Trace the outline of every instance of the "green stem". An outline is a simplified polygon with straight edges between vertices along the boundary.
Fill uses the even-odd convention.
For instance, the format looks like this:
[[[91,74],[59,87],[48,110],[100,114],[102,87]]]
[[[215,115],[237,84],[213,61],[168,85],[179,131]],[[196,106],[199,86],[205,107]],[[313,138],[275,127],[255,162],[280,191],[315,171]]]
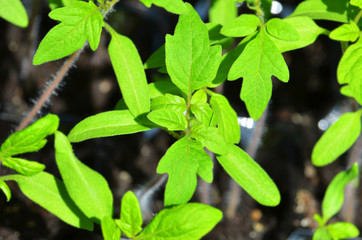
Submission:
[[[354,20],[355,23],[358,24],[359,20],[362,16],[362,10],[360,10],[360,11],[357,15]]]

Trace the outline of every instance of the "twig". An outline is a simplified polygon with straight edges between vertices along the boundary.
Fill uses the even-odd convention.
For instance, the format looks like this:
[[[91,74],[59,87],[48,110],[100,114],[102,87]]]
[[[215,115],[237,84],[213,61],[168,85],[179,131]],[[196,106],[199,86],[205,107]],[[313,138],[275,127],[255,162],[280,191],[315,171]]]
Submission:
[[[44,105],[59,84],[64,78],[66,74],[69,70],[78,57],[81,51],[82,50],[79,50],[75,52],[66,60],[54,79],[44,92],[37,102],[30,111],[25,118],[20,124],[16,130],[17,131],[19,131],[25,128],[32,120]]]

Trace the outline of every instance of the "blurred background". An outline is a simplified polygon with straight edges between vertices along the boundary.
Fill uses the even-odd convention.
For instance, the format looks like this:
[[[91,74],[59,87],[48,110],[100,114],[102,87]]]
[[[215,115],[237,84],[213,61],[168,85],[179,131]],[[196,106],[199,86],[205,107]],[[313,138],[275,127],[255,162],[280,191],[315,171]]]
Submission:
[[[340,44],[321,35],[313,44],[305,48],[285,53],[284,57],[289,67],[290,81],[286,84],[273,78],[273,96],[268,108],[265,124],[261,126],[248,117],[245,106],[239,97],[242,80],[224,83],[222,90],[238,113],[242,134],[241,146],[245,149],[255,146],[257,150],[255,159],[269,174],[281,191],[282,201],[278,207],[272,208],[261,206],[234,184],[218,163],[214,160],[214,182],[209,184],[199,181],[198,188],[192,200],[207,203],[224,211],[224,219],[203,239],[224,240],[260,239],[265,240],[295,240],[310,239],[316,226],[313,215],[320,212],[320,205],[326,188],[336,174],[347,167],[353,159],[360,159],[360,145],[356,147],[329,166],[317,168],[312,165],[310,159],[312,148],[321,135],[343,112],[350,111],[353,103],[341,96],[336,78],[336,70],[341,54]],[[32,59],[41,40],[56,23],[48,17],[49,8],[46,0],[23,0],[30,19],[28,28],[22,29],[0,19],[0,104],[0,142],[4,141],[16,128],[62,65],[63,59],[33,67]],[[115,197],[115,217],[119,216],[120,199],[126,191],[131,190],[139,196],[145,222],[149,222],[155,214],[163,208],[162,202],[165,178],[156,174],[157,163],[174,140],[166,132],[157,131],[84,141],[73,145],[77,158],[102,174],[108,181]],[[103,30],[99,49],[94,53],[87,46],[51,99],[37,116],[53,113],[61,117],[60,130],[66,133],[79,121],[91,115],[113,109],[121,95],[107,52],[110,36]],[[82,239],[102,239],[100,229],[90,232],[69,226],[26,198],[19,190],[15,183],[11,183],[12,199],[7,203],[4,195],[0,193],[0,240]],[[132,39],[144,61],[164,43],[165,34],[172,34],[178,17],[156,7],[147,8],[138,0],[123,0],[115,5],[114,11],[106,20],[120,33]],[[335,219],[353,221],[362,230],[361,214],[362,210],[357,206],[361,199],[361,188],[355,192],[351,188],[346,197],[347,205]],[[44,163],[47,171],[59,176],[54,157],[53,142],[51,138],[46,147],[40,152],[23,156],[28,159]],[[295,0],[279,0],[282,10],[274,16],[283,17],[289,15],[300,1]],[[207,23],[210,0],[190,1],[203,19]],[[165,77],[154,70],[146,70],[149,82]],[[318,21],[319,25],[330,30],[339,25],[330,22]],[[0,175],[11,174],[11,170],[0,166]],[[239,7],[239,14],[248,11],[242,3]],[[260,128],[257,135],[256,126]]]

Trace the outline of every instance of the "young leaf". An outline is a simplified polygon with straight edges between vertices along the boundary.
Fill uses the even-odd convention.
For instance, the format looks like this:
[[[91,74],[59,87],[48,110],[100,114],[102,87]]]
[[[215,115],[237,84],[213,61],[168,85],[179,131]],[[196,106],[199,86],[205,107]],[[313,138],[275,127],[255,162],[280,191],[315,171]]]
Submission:
[[[191,102],[191,104],[204,103],[208,102],[207,101],[207,95],[205,91],[205,90],[202,89],[197,91],[192,95]]]
[[[93,231],[93,222],[84,215],[74,203],[71,198],[70,198],[64,185],[59,179],[48,173],[44,172],[41,172],[37,174],[32,176],[14,175],[9,175],[2,178],[6,178],[6,180],[12,180],[17,182],[22,193],[30,199],[44,208],[48,211],[52,213],[63,221],[75,227]]]
[[[122,231],[127,237],[131,238],[137,235],[142,229],[142,222],[143,222],[142,218],[141,209],[138,201],[137,198],[133,192],[129,191],[122,197],[121,207],[120,220],[118,225]]]
[[[187,123],[186,116],[182,113],[184,112],[175,111],[171,109],[166,108],[162,108],[162,109],[155,110],[149,113],[147,116],[151,121],[161,126],[166,128],[171,131],[184,130],[187,128]]]
[[[109,216],[105,216],[101,221],[101,227],[102,233],[104,240],[119,240],[121,237],[121,231],[113,219]]]
[[[187,136],[174,143],[167,151],[160,161],[157,168],[157,173],[161,174],[168,173],[169,177],[166,187],[164,205],[168,206],[186,203],[192,196],[196,188],[197,180],[196,173],[207,182],[212,182],[213,176],[212,170],[213,164],[208,154],[204,151],[203,147],[199,142],[192,140]]]
[[[182,112],[186,111],[187,107],[186,106],[186,102],[184,98],[179,97],[179,96],[166,93],[165,95],[154,98],[151,102],[151,110],[155,110],[163,108],[171,109],[177,112]]]
[[[343,114],[321,137],[316,144],[312,152],[312,163],[316,166],[323,166],[329,164],[335,160],[346,151],[350,148],[357,139],[361,132],[361,117],[362,111],[358,111],[356,112]]]
[[[223,136],[226,142],[231,143],[239,143],[240,139],[240,127],[238,123],[237,116],[236,112],[231,106],[227,99],[221,94],[214,93],[211,97],[210,102],[212,108],[214,112],[213,120],[217,125],[221,135]]]
[[[262,28],[256,38],[249,42],[242,53],[232,66],[229,73],[228,77],[230,80],[234,80],[243,76],[243,82],[240,97],[246,104],[250,116],[255,120],[259,119],[266,108],[272,93],[272,87],[271,76],[274,75],[282,81],[286,83],[289,79],[289,73],[288,68],[284,60],[282,55],[273,42],[266,33],[264,28]]]
[[[180,94],[180,90],[169,80],[170,81],[165,80],[161,80],[149,84],[148,86],[149,92],[151,98],[156,98],[156,97],[165,95],[167,93],[171,94],[178,95]]]
[[[343,171],[336,175],[332,181],[329,185],[324,196],[322,204],[322,213],[323,219],[325,223],[338,212],[341,208],[344,201],[344,189],[347,184],[351,181],[358,176],[359,168],[356,162],[349,170]]]
[[[242,14],[242,15],[236,18],[221,29],[221,34],[231,37],[242,37],[247,36],[251,34],[257,30],[257,28],[260,24],[260,19],[256,16],[252,14]]]
[[[115,72],[123,97],[131,113],[136,117],[142,114],[150,111],[150,99],[147,84],[147,80],[141,59],[135,46],[131,40],[126,37],[121,35],[114,31],[111,27],[107,27],[112,36],[108,49],[113,68]]]
[[[68,137],[71,142],[78,142],[93,138],[114,136],[128,134],[145,131],[151,129],[149,126],[144,125],[134,118],[132,114],[127,110],[115,110],[113,111],[103,112],[87,118],[78,123],[69,133]]]
[[[197,240],[201,238],[214,228],[214,227],[222,218],[222,212],[215,208],[198,203],[189,203],[162,210],[161,212],[156,215],[153,219],[135,240],[186,240]]]
[[[9,157],[7,158],[2,159],[2,164],[7,167],[12,169],[23,175],[29,176],[32,175],[36,174],[44,170],[46,166],[40,163],[19,158],[11,158]]]
[[[327,230],[332,238],[335,239],[346,239],[355,238],[359,236],[359,231],[357,227],[351,223],[347,222],[335,222],[337,223],[333,223],[326,226]]]
[[[341,84],[349,83],[352,79],[357,78],[358,81],[361,81],[362,71],[362,65],[360,64],[362,60],[362,38],[360,38],[359,41],[354,44],[349,46],[343,55],[339,63],[337,70],[337,74],[338,82]]]
[[[195,115],[196,119],[205,124],[208,126],[210,126],[212,117],[214,112],[208,103],[197,103],[193,105],[191,105],[191,112]],[[234,127],[231,124],[230,128]]]
[[[6,181],[0,180],[0,189],[5,195],[8,203],[10,201],[11,197],[11,191],[7,184],[4,182]]]
[[[217,154],[222,155],[227,153],[227,144],[224,139],[220,134],[217,128],[213,127],[209,127],[204,124],[199,122],[198,124],[193,124],[192,128],[190,130],[190,136],[194,138],[198,141],[200,142],[207,148],[211,151]]]
[[[295,28],[286,21],[278,18],[271,18],[266,24],[266,28],[268,33],[272,36],[278,39],[286,41],[296,41],[300,39],[299,33],[298,33]]]
[[[237,146],[233,145],[228,145],[227,154],[225,155],[217,156],[218,161],[229,175],[250,195],[258,202],[263,205],[268,206],[277,206],[280,202],[280,194],[278,189],[274,182],[270,178],[267,174],[250,156]]]
[[[12,1],[6,0],[0,0],[0,17],[12,23],[13,24],[24,28],[28,26],[28,17],[25,9],[20,0],[10,0]]]
[[[181,0],[140,0],[145,6],[149,7],[153,4],[155,5],[163,8],[169,12],[176,14],[182,14],[186,12],[187,10],[183,1]]]
[[[48,115],[38,120],[31,125],[24,129],[9,136],[1,146],[0,157],[9,157],[15,155],[24,153],[37,151],[44,147],[47,141],[44,138],[52,134],[57,130],[59,123],[59,119],[56,115],[48,114]]]
[[[173,83],[182,90],[185,94],[190,96],[194,90],[207,86],[213,79],[216,75],[221,59],[221,47],[220,45],[209,47],[208,31],[206,26],[202,21],[197,13],[190,4],[186,4],[188,11],[179,17],[179,21],[177,25],[173,36],[169,35],[166,36],[166,62],[167,70]]]
[[[103,176],[93,170],[78,160],[73,153],[72,147],[67,138],[62,132],[55,132],[55,139],[56,162],[65,185],[68,193],[72,199],[87,217],[99,223],[106,216],[112,217],[113,213],[113,197],[106,181]]]
[[[350,4],[354,6],[356,6],[362,9],[362,0],[350,0]]]
[[[98,47],[103,24],[104,24],[102,15],[93,1],[86,2],[80,1],[75,1],[72,5],[65,7],[56,9],[50,12],[49,17],[53,19],[61,22],[61,23],[52,28],[42,40],[36,53],[33,60],[33,65],[38,65],[50,61],[59,59],[69,55],[82,48],[87,39],[92,50],[95,51]]]
[[[211,23],[215,23],[223,25],[227,24],[237,17],[237,9],[235,0],[212,0],[209,12],[209,20]]]
[[[302,48],[309,45],[313,43],[320,34],[328,32],[326,30],[318,26],[311,18],[303,16],[298,17],[291,17],[282,20],[292,26],[297,32],[300,38],[296,41],[286,41],[275,38],[272,36],[270,36],[277,48],[282,52],[284,52],[297,49]]]
[[[307,0],[300,3],[294,11],[289,17],[294,16],[292,17],[299,16],[307,16],[313,19],[328,20],[347,23],[352,16],[354,11],[356,11],[356,7],[350,6],[347,1],[325,0]]]
[[[332,239],[327,230],[325,227],[320,227],[319,229],[318,227],[313,236],[313,240],[332,240]]]
[[[353,42],[356,41],[360,34],[360,32],[359,28],[355,22],[351,20],[350,21],[348,24],[344,24],[341,26],[333,30],[329,35],[330,38],[334,40],[341,41],[349,41]]]

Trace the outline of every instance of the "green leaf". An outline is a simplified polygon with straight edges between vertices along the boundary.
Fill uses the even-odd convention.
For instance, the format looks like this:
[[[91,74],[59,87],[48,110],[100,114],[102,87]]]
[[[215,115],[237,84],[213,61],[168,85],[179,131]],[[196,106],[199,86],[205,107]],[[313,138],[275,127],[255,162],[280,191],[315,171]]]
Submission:
[[[148,119],[157,124],[161,126],[166,128],[171,131],[184,130],[186,129],[188,124],[186,118],[186,116],[181,112],[175,111],[171,109],[166,108],[162,108],[162,109],[155,110],[151,112],[147,115]]]
[[[27,175],[28,176],[36,174],[44,170],[46,166],[40,163],[19,158],[5,158],[3,159],[2,160],[2,164],[7,167],[12,169],[23,175]]]
[[[167,93],[176,95],[180,94],[180,90],[170,81],[165,80],[161,80],[149,84],[148,86],[149,92],[151,98],[155,98],[156,97],[165,95]]]
[[[298,33],[295,28],[286,21],[278,18],[271,18],[266,24],[266,28],[268,33],[272,36],[278,39],[288,41],[296,41],[300,39],[299,33]]]
[[[307,16],[313,19],[328,20],[347,23],[356,13],[357,8],[349,5],[348,1],[342,0],[344,1],[336,0],[307,0],[300,3],[294,11],[289,17],[303,16]]]
[[[135,240],[197,240],[201,238],[214,228],[214,227],[222,218],[222,212],[215,208],[198,203],[189,203],[162,210],[161,212],[156,215],[153,219]]]
[[[207,101],[207,95],[205,90],[203,89],[196,91],[192,96],[191,100],[191,104],[204,103],[208,102]]]
[[[20,0],[10,0],[12,1],[6,0],[0,0],[0,17],[12,23],[13,24],[24,28],[28,26],[28,17],[25,9],[23,5]]]
[[[190,130],[190,136],[194,138],[201,143],[212,152],[216,153],[217,154],[222,155],[227,153],[227,144],[224,139],[220,134],[217,128],[213,127],[206,126],[205,124],[199,122],[198,124],[193,124],[193,125]]]
[[[349,46],[343,55],[339,63],[337,70],[337,74],[338,82],[341,84],[343,84],[351,82],[351,80],[356,78],[357,82],[362,80],[362,63],[361,65],[362,59],[362,38],[360,38],[358,42]]]
[[[283,21],[287,23],[293,27],[297,32],[300,38],[296,41],[287,41],[281,40],[272,36],[270,36],[277,48],[282,52],[284,52],[297,49],[302,48],[309,45],[313,43],[320,34],[328,32],[326,30],[316,25],[314,21],[310,18],[305,16],[301,16],[299,17],[294,17],[283,19]]]
[[[209,156],[204,150],[202,145],[199,142],[192,140],[187,136],[174,143],[167,151],[160,161],[157,168],[157,173],[161,174],[168,173],[169,177],[166,185],[164,205],[167,206],[182,204],[190,200],[196,188],[197,180],[196,173],[207,182],[212,182],[213,176],[212,170],[213,166],[212,161]]]
[[[10,201],[11,197],[11,191],[7,184],[4,182],[6,181],[0,180],[0,189],[5,195],[8,203]]]
[[[142,218],[141,209],[137,198],[133,192],[129,191],[122,197],[121,207],[120,220],[118,225],[122,231],[127,237],[131,238],[137,235],[142,229],[142,225],[143,221]]]
[[[343,85],[340,89],[340,93],[345,96],[349,97],[353,97],[353,93],[350,86],[348,85]]]
[[[329,185],[324,196],[322,204],[322,213],[323,219],[325,223],[338,212],[341,208],[343,204],[344,200],[344,189],[346,185],[358,176],[359,170],[356,162],[349,170],[343,171],[336,175]]]
[[[256,38],[249,42],[242,53],[232,66],[229,73],[228,78],[232,80],[243,77],[243,82],[240,97],[245,103],[250,116],[255,120],[259,119],[266,108],[272,93],[272,87],[271,76],[273,75],[286,83],[289,79],[289,73],[288,68],[284,60],[282,55],[271,39],[267,35],[263,27],[260,32],[256,37]]]
[[[352,78],[349,83],[350,89],[352,93],[352,94],[356,101],[360,104],[362,104],[362,76],[356,76]],[[359,64],[361,65],[361,61]],[[361,69],[362,71],[362,68],[360,68]]]
[[[57,8],[68,6],[72,4],[74,0],[47,0],[49,5],[50,9],[53,10]]]
[[[165,60],[165,46],[164,44],[154,52],[146,61],[144,65],[144,68],[147,69],[160,68],[165,66],[166,65]]]
[[[183,1],[181,0],[140,0],[145,6],[149,7],[153,4],[155,5],[163,8],[169,12],[176,14],[182,14],[186,12],[187,10]]]
[[[195,115],[196,119],[202,122],[208,126],[210,126],[212,117],[214,112],[208,103],[197,103],[193,105],[191,105],[191,112]],[[228,126],[231,127],[233,126]]]
[[[317,229],[314,234],[313,236],[313,240],[332,240],[332,239],[328,232],[326,228],[322,227],[324,228],[317,228]]]
[[[112,217],[113,213],[113,197],[108,185],[108,184],[102,175],[93,170],[78,160],[73,153],[72,147],[67,138],[62,132],[55,132],[55,139],[56,162],[65,185],[68,193],[72,199],[87,217],[99,223],[106,216]]]
[[[211,6],[209,12],[209,20],[211,23],[215,23],[223,25],[227,24],[237,17],[237,9],[235,0],[212,0],[211,2]]]
[[[314,147],[312,154],[312,163],[316,166],[323,166],[329,164],[335,160],[350,148],[357,139],[360,134],[361,130],[361,118],[362,110],[356,112],[343,114],[322,136],[318,141]]]
[[[113,219],[109,216],[105,216],[101,221],[101,227],[102,233],[104,240],[119,240],[121,237],[121,231]]]
[[[353,224],[348,222],[337,222],[335,223],[329,224],[326,228],[333,239],[347,239],[354,238],[359,236],[359,231],[357,227]]]
[[[354,6],[356,6],[362,9],[362,0],[350,0],[350,4]]]
[[[314,214],[313,216],[316,221],[317,221],[318,225],[322,227],[323,226],[325,225],[323,218],[318,214]]]
[[[59,123],[59,119],[56,115],[48,114],[48,115],[38,120],[28,127],[9,136],[1,146],[0,157],[9,157],[15,155],[24,153],[37,151],[44,147],[47,141],[44,138],[52,134],[57,130]]]
[[[256,16],[252,14],[242,14],[242,15],[238,17],[226,25],[221,29],[221,34],[231,37],[242,37],[247,36],[255,32],[260,24],[260,19]]]
[[[48,173],[44,172],[41,172],[37,174],[32,176],[14,175],[10,175],[6,176],[6,180],[12,180],[17,182],[22,193],[34,202],[38,204],[59,218],[63,221],[75,227],[93,231],[93,222],[84,215],[74,203],[71,198],[70,198],[64,185],[59,179]]]
[[[233,145],[228,145],[228,154],[219,156],[217,156],[218,161],[229,175],[251,196],[259,203],[266,206],[277,206],[280,202],[280,194],[278,189],[274,182],[270,178],[267,174],[250,156],[237,146]]]
[[[38,65],[50,61],[59,59],[69,55],[82,48],[87,39],[92,50],[95,51],[98,47],[103,24],[104,24],[102,15],[93,1],[86,2],[80,1],[75,1],[72,5],[65,7],[56,9],[50,12],[49,17],[53,19],[61,22],[61,23],[52,28],[46,35],[41,42],[33,60],[33,65]]]
[[[218,44],[222,46],[223,49],[229,49],[232,45],[234,41],[234,38],[227,37],[221,34],[220,32],[222,28],[222,25],[214,23],[206,23],[207,29],[208,27],[209,39],[209,43],[210,45],[214,45]]]
[[[160,109],[163,108],[171,109],[178,112],[182,112],[186,111],[187,108],[185,99],[180,97],[179,96],[166,93],[165,95],[154,98],[151,102],[151,109],[154,110]]]
[[[190,4],[186,4],[188,12],[180,16],[173,36],[169,35],[166,36],[166,62],[167,70],[173,83],[190,97],[193,91],[206,86],[213,80],[216,75],[221,59],[221,47],[220,45],[209,47],[208,31],[206,26],[202,21],[197,13]]]
[[[236,112],[231,106],[227,99],[221,94],[214,93],[211,97],[210,102],[212,108],[214,112],[213,120],[217,125],[221,135],[223,136],[226,142],[231,143],[239,143],[240,139],[240,127],[238,123],[237,116]]]
[[[68,137],[71,142],[78,142],[94,138],[105,137],[135,133],[145,131],[152,128],[142,124],[142,121],[135,120],[132,114],[127,110],[115,110],[113,111],[103,112],[87,118],[78,123],[69,133]]]
[[[131,113],[136,117],[142,114],[150,111],[150,99],[147,84],[147,80],[141,59],[135,46],[130,39],[115,32],[111,27],[107,27],[112,36],[108,49],[113,68],[115,72],[123,97]]]
[[[329,35],[330,38],[334,40],[341,41],[349,41],[353,42],[356,41],[360,34],[360,32],[359,28],[355,22],[351,20],[350,21],[348,24],[344,24],[337,28],[332,31]]]

